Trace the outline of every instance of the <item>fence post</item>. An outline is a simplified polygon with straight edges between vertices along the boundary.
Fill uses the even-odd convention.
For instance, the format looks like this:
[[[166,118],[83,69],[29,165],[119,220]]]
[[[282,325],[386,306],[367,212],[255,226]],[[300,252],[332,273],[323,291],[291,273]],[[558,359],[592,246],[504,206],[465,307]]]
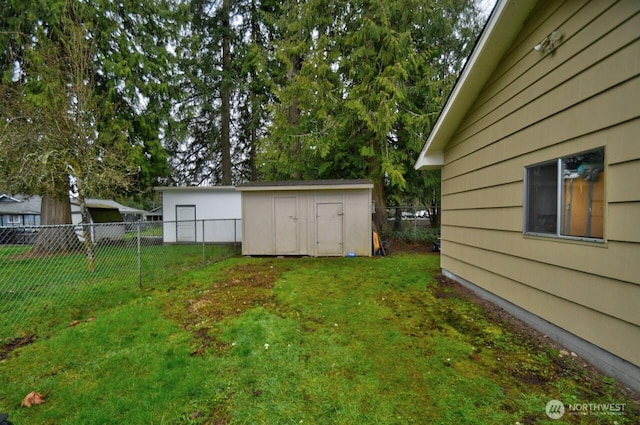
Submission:
[[[237,230],[237,219],[235,219],[233,220],[234,232],[234,251],[236,252],[238,251]]]
[[[137,259],[138,281],[138,285],[141,290],[142,288],[142,283],[141,262],[141,225],[139,220],[137,223]]]
[[[418,237],[417,232],[417,218],[418,220],[417,213],[417,209],[414,205],[413,209],[413,213],[414,231],[414,241],[417,241]]]
[[[204,266],[206,263],[205,244],[205,221],[203,218],[202,223],[202,265]]]

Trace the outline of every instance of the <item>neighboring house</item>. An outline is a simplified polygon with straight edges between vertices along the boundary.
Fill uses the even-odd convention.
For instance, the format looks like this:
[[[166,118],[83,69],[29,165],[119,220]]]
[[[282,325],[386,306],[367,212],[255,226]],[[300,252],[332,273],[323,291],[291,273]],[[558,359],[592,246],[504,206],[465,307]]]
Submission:
[[[0,226],[16,227],[17,226],[36,226],[40,224],[40,216],[41,198],[37,196],[11,195],[2,194],[0,197]]]
[[[233,186],[208,186],[206,187],[158,187],[154,189],[162,194],[163,239],[165,243],[191,243],[196,242],[217,243],[233,243],[241,241],[241,196]]]
[[[243,184],[236,188],[242,195],[242,226],[243,236],[242,251],[243,255],[288,255],[323,256],[372,256],[372,229],[371,225],[373,184],[365,180],[317,180],[312,181],[262,182]]]
[[[144,216],[144,221],[149,222],[159,222],[163,221],[163,211],[161,206],[159,207],[153,208],[153,209],[147,212]]]
[[[37,234],[35,230],[29,227],[40,225],[40,214],[41,198],[37,196],[12,195],[0,194],[0,244],[30,244],[34,242]]]
[[[110,223],[118,223],[136,221],[142,221],[146,211],[128,207],[111,200],[93,199],[86,199],[91,224],[104,224],[92,228],[92,241],[97,242],[104,239],[113,240],[124,240],[125,227],[123,224],[106,224]],[[0,198],[0,227],[19,227],[40,226],[41,197],[36,195],[31,196],[2,194]],[[78,198],[71,197],[71,204],[72,224],[80,224],[82,220]],[[32,238],[27,238],[32,242]]]
[[[416,169],[442,168],[442,226],[441,265],[444,274],[497,303],[631,387],[640,390],[640,82],[640,1],[569,1],[499,0],[417,161]]]

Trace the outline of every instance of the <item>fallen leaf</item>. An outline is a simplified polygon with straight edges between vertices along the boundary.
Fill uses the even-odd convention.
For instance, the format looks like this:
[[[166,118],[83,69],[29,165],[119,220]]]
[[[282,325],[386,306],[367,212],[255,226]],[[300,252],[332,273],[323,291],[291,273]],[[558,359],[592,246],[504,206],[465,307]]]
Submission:
[[[26,395],[22,401],[21,406],[26,407],[30,407],[33,405],[37,405],[45,403],[45,398],[50,390],[47,390],[44,395],[36,391],[33,391]]]
[[[71,327],[78,325],[80,322],[79,320],[75,320],[73,321],[68,325]]]

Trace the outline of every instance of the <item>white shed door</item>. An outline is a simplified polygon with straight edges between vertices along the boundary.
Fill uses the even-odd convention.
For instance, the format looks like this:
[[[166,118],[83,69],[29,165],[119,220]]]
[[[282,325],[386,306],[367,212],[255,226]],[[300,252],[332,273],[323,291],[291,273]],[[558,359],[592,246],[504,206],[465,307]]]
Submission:
[[[317,237],[317,255],[343,255],[343,203],[318,203],[316,207],[317,229],[316,233]]]
[[[274,197],[275,212],[275,232],[274,236],[275,240],[275,254],[298,254],[298,228],[297,205],[297,197]]]
[[[189,206],[176,206],[176,238],[177,242],[196,242],[196,208],[193,204]]]

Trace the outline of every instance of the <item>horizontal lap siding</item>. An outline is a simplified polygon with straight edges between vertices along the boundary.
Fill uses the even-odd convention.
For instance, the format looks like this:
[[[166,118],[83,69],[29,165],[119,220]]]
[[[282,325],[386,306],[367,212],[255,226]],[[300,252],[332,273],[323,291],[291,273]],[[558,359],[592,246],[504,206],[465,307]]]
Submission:
[[[640,316],[638,309],[636,294],[636,288],[626,282],[612,279],[606,282],[606,291],[602,291],[603,285],[601,276],[583,271],[570,269],[543,262],[533,263],[529,258],[510,255],[509,260],[514,266],[500,270],[501,276],[527,286],[581,305],[590,309],[598,311],[607,310],[609,305],[616,304],[616,309],[610,311],[610,315],[640,327]],[[456,243],[449,246],[449,253],[454,254],[458,260],[471,264],[490,265],[504,260],[505,252],[501,249],[497,251],[472,246],[460,243]],[[483,267],[489,271],[492,267]]]
[[[607,190],[607,200],[611,203],[621,203],[632,202],[640,200],[640,159],[635,159],[613,165],[609,165],[607,178],[617,182],[629,182],[625,184],[608,185]],[[640,137],[636,141],[637,145],[640,146]],[[637,133],[640,136],[640,132]]]
[[[445,151],[445,165],[442,171],[442,267],[640,366],[640,312],[635,307],[640,299],[640,142],[640,11],[640,2],[632,0],[583,2],[570,0],[565,2],[546,1],[533,12],[512,48],[500,64]],[[543,238],[528,237],[523,234],[524,167],[601,146],[605,146],[605,242],[590,243]],[[532,47],[557,28],[564,34],[554,54],[541,54]],[[611,329],[622,330],[620,335],[612,336]]]
[[[624,359],[636,365],[640,365],[640,350],[638,350],[638,325],[619,319],[557,296],[553,296],[534,287],[523,285],[514,292],[514,281],[490,270],[481,268],[473,263],[466,263],[457,258],[443,255],[442,260],[443,268],[450,270],[457,270],[456,274],[471,282],[486,282],[481,286],[488,291],[498,295],[505,299],[586,340],[591,342]]]
[[[443,252],[449,248],[449,242],[472,246],[501,253],[504,257],[504,262],[492,264],[482,264],[482,267],[509,268],[513,267],[510,261],[513,257],[524,258],[533,263],[543,263],[600,276],[604,279],[614,279],[630,284],[634,287],[638,287],[638,262],[640,258],[640,244],[629,242],[610,242],[606,244],[595,244],[565,240],[557,240],[546,238],[524,237],[521,232],[499,231],[488,229],[454,226],[443,226],[442,232],[443,246]],[[611,273],[603,274],[603,270],[611,270]]]
[[[486,167],[493,166],[501,161],[512,160],[520,156],[561,143],[578,142],[577,138],[586,137],[590,134],[620,124],[638,117],[638,109],[634,104],[638,100],[636,94],[640,92],[640,76],[637,76],[545,119],[529,125],[525,122],[513,127],[508,118],[496,124],[502,128],[509,127],[498,141],[492,143],[468,155],[461,156],[455,147],[446,152],[447,167],[443,174],[444,179]],[[563,101],[572,91],[548,94],[552,101]],[[602,146],[602,137],[591,138],[594,145]],[[525,111],[530,118],[536,115],[540,108]],[[473,144],[477,140],[483,140],[480,136],[468,140]],[[637,54],[640,59],[640,42],[639,40]],[[574,146],[568,146],[564,149],[570,149]]]
[[[522,180],[505,183],[495,186],[482,187],[464,192],[450,190],[446,196],[443,196],[443,206],[448,210],[463,210],[483,208],[522,207],[522,195],[524,186]]]
[[[640,202],[631,202],[627,203],[623,203],[609,204],[607,218],[607,228],[609,240],[622,240],[635,243],[640,244]],[[635,262],[629,266],[640,274],[640,268],[638,264],[640,257],[637,257]],[[632,183],[626,183],[630,186],[635,185]],[[636,276],[636,280],[640,279],[640,276]],[[640,293],[637,300],[640,302]]]
[[[513,137],[510,144],[505,141],[502,145],[502,150],[510,150],[510,157],[493,157],[494,163],[476,163],[475,167],[464,170],[456,170],[455,163],[449,164],[442,170],[443,208],[449,195],[497,186],[522,183],[524,167],[533,164],[591,149],[595,147],[606,146],[607,161],[612,172],[617,165],[629,160],[640,157],[640,145],[638,138],[640,131],[640,118],[635,118],[614,127],[605,127],[575,139],[568,136],[561,141],[556,133],[549,137],[549,128],[545,128],[543,123],[528,129],[527,137]],[[615,183],[616,190],[629,191],[632,184]],[[521,192],[516,201],[521,206],[523,197]],[[480,159],[484,155],[480,150],[476,155]],[[547,137],[551,138],[552,143],[544,142]],[[572,131],[561,125],[560,130]],[[607,189],[612,185],[607,182]],[[625,110],[634,108],[626,106]],[[533,148],[538,150],[528,151]]]
[[[491,121],[491,115],[496,116],[496,110],[511,113],[527,102],[527,96],[540,96],[554,86],[559,85],[570,75],[577,71],[587,69],[620,47],[620,42],[614,41],[615,46],[611,46],[611,42],[616,36],[609,31],[629,30],[634,28],[628,26],[618,27],[629,18],[626,10],[618,4],[611,8],[612,1],[590,2],[585,5],[582,1],[573,1],[571,11],[576,10],[576,2],[582,6],[568,22],[563,22],[557,19],[553,22],[547,22],[528,38],[524,39],[501,66],[499,70],[494,74],[498,79],[490,83],[481,94],[463,129],[473,126],[478,127],[483,117],[487,117],[484,122]],[[562,44],[564,52],[558,49],[554,54],[554,61],[537,52],[532,53],[532,46],[548,35],[550,31],[560,27],[564,34]],[[593,25],[593,13],[602,13],[597,22],[602,28],[596,32],[584,26]],[[581,31],[580,37],[573,36]]]

